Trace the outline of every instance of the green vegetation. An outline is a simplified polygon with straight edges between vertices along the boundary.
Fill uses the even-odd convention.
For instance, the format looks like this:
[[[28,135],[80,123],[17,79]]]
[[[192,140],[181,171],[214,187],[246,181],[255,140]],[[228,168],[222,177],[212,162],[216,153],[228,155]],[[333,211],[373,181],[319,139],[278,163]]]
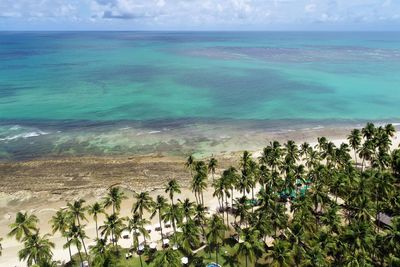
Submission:
[[[130,217],[122,218],[119,213],[122,201],[127,198],[121,189],[113,186],[101,202],[86,207],[84,199],[69,203],[66,209],[59,209],[50,222],[54,233],[59,232],[66,240],[64,248],[69,250],[71,261],[67,266],[78,266],[85,260],[92,266],[182,266],[181,257],[187,257],[190,266],[202,266],[213,261],[224,266],[400,266],[400,149],[391,150],[391,140],[395,132],[394,126],[376,127],[371,123],[361,130],[353,130],[348,138],[349,144],[336,145],[323,137],[319,138],[316,147],[304,142],[299,146],[290,141],[283,145],[275,141],[268,145],[256,161],[248,151],[244,152],[237,167],[230,167],[221,171],[215,158],[211,158],[209,162],[197,161],[191,156],[187,159],[186,165],[192,177],[191,187],[196,203],[189,198],[175,201],[175,195],[181,193],[181,187],[176,180],[171,180],[164,189],[169,198],[159,195],[154,201],[147,191],[135,194]],[[35,215],[20,212],[11,226],[10,235],[23,243],[24,247],[19,254],[20,260],[26,260],[28,265],[51,266],[51,249],[55,246],[48,239],[48,235],[41,236],[37,227],[38,220]],[[164,223],[172,224],[173,232],[168,238],[169,246],[153,252],[145,241],[150,237],[145,226],[149,223],[146,211],[150,214],[149,219],[156,216],[162,234]],[[96,224],[96,244],[87,248],[85,243],[88,239],[83,222],[88,220],[87,213]],[[210,214],[205,206],[204,193],[210,185],[218,202],[218,211]],[[118,242],[125,229],[132,235],[132,245],[130,249],[121,248]],[[97,216],[102,213],[106,214],[106,220],[98,227]],[[151,240],[162,245],[167,237],[161,234],[160,240]],[[76,247],[78,253],[71,256],[71,247]],[[144,238],[144,244],[139,244],[139,237]],[[143,251],[138,254],[138,247],[143,247]],[[132,257],[124,258],[132,252]],[[107,214],[108,207],[112,212]]]

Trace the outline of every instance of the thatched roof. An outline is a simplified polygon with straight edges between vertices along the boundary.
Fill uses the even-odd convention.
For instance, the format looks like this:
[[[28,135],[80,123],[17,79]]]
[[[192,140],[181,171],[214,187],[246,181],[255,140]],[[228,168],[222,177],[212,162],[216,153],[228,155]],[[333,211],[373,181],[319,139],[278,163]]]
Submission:
[[[378,213],[377,220],[378,223],[381,223],[387,226],[391,226],[392,224],[392,217],[384,213]]]

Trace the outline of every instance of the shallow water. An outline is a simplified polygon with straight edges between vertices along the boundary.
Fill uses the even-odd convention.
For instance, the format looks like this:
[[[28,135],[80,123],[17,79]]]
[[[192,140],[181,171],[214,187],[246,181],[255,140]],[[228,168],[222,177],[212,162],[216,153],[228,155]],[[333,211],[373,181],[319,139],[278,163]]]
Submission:
[[[220,137],[253,133],[254,129],[261,131],[280,131],[318,127],[330,127],[337,124],[359,124],[368,120],[397,122],[400,117],[399,101],[400,67],[400,33],[292,33],[288,32],[216,33],[132,32],[4,33],[0,34],[0,159],[18,159],[42,156],[65,155],[90,155],[144,153],[170,150],[174,154],[184,147],[205,150],[218,147]]]

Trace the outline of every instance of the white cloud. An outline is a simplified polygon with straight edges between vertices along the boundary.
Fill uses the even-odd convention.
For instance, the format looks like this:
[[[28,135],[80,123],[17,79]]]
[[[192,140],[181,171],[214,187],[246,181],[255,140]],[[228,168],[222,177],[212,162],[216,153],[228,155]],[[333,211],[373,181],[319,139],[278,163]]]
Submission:
[[[309,13],[311,13],[315,11],[316,9],[316,5],[314,4],[307,4],[305,7],[305,11]]]
[[[17,19],[22,23],[31,19],[35,19],[45,21],[46,19],[68,21],[75,21],[78,17],[81,22],[87,21],[91,25],[97,23],[101,25],[147,25],[151,27],[176,28],[206,27],[211,28],[226,27],[234,29],[243,26],[250,28],[256,26],[262,29],[266,25],[312,25],[316,22],[320,24],[329,23],[327,24],[347,25],[353,23],[364,24],[368,23],[398,21],[400,12],[400,1],[385,0],[242,0],[0,0],[0,18],[4,22],[6,17]]]

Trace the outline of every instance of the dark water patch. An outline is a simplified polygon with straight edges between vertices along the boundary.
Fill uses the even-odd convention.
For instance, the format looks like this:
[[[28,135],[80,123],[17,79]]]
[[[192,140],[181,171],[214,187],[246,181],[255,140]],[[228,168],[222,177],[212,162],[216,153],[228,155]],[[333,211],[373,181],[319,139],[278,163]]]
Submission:
[[[18,92],[24,90],[31,90],[37,88],[34,86],[23,85],[19,85],[4,83],[0,83],[0,98],[11,97],[17,95]]]
[[[284,76],[275,71],[254,69],[243,70],[243,74],[232,73],[226,69],[219,72],[204,70],[192,71],[188,73],[183,73],[177,79],[177,83],[201,90],[206,90],[211,96],[212,101],[216,102],[215,106],[222,108],[230,107],[229,111],[236,111],[240,112],[240,106],[257,106],[257,104],[261,104],[281,98],[289,97],[296,98],[295,94],[307,93],[320,94],[332,93],[334,89],[316,84],[296,81],[285,78]]]
[[[91,72],[85,73],[85,78],[90,81],[96,81],[94,82],[103,81],[113,81],[117,80],[122,81],[138,82],[141,83],[146,82],[150,82],[159,77],[166,74],[167,70],[163,68],[158,67],[149,65],[120,65],[116,66],[110,66],[102,68],[97,69]]]
[[[338,46],[313,46],[313,48],[317,48],[319,49],[303,48],[267,47],[244,47],[222,46],[194,49],[188,49],[183,51],[184,54],[188,55],[212,58],[217,59],[230,59],[249,58],[268,61],[284,63],[324,62],[345,62],[370,60],[375,61],[400,61],[400,49],[394,49],[371,48],[361,47],[349,47],[345,48]]]

